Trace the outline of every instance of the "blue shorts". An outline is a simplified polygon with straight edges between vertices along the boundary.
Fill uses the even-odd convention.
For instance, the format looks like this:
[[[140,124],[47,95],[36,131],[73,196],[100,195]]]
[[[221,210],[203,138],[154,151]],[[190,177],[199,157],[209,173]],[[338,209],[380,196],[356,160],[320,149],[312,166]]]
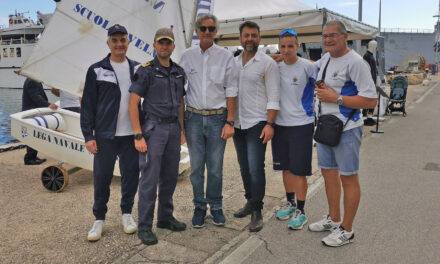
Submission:
[[[340,143],[336,147],[332,147],[317,142],[318,166],[322,169],[338,169],[340,175],[344,175],[349,176],[349,175],[358,174],[359,168],[359,157],[363,127],[361,126],[348,130],[344,131],[341,137]]]
[[[274,131],[274,136],[272,140],[272,144],[273,166],[274,170],[288,170],[293,174],[299,176],[310,176],[311,174],[312,153],[313,147],[313,137],[314,127],[313,123],[297,126],[282,126],[276,125]]]

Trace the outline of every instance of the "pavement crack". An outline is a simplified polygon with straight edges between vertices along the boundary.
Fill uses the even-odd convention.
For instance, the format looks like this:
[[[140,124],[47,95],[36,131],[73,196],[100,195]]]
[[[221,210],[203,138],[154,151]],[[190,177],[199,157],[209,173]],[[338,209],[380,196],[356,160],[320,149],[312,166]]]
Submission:
[[[267,251],[273,256],[274,256],[274,254],[269,248],[268,243],[261,235],[257,235],[258,238],[263,241],[264,244]]]

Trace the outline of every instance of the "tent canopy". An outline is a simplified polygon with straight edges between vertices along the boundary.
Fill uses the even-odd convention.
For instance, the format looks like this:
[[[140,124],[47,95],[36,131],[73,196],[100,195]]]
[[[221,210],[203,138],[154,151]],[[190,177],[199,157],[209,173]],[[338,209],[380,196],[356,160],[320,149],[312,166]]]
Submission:
[[[278,43],[278,38],[280,33],[283,29],[290,28],[294,29],[298,33],[299,43],[321,42],[322,27],[328,21],[337,20],[344,23],[349,34],[348,40],[355,40],[374,39],[379,33],[377,28],[336,13],[324,8],[321,9],[315,9],[279,14],[241,18],[219,21],[220,24],[216,39],[216,44],[224,46],[239,46],[239,25],[245,21],[253,21],[259,25],[262,38],[260,44],[265,45]]]

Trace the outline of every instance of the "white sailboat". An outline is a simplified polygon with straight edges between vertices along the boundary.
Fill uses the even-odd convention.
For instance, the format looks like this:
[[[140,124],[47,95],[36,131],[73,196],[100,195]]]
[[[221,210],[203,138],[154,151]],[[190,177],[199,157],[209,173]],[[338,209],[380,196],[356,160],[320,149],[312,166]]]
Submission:
[[[157,29],[163,27],[172,27],[174,31],[176,48],[172,56],[175,61],[191,43],[198,0],[178,0],[174,1],[144,0],[121,1],[117,0],[63,0],[58,5],[50,21],[32,53],[21,69],[21,74],[44,83],[49,86],[64,90],[80,96],[88,66],[108,55],[108,48],[106,44],[108,28],[117,23],[125,26],[129,32],[130,45],[126,56],[140,62],[144,62],[152,59],[154,51],[152,46],[154,34]],[[25,144],[30,146],[57,160],[85,169],[93,170],[93,155],[86,150],[84,140],[80,128],[79,114],[60,109],[55,111],[48,108],[41,108],[22,112],[11,115],[11,132],[13,136]],[[45,187],[50,190],[61,191],[68,182],[68,173],[60,167],[54,166],[48,168],[42,172],[42,180]],[[188,163],[187,149],[183,147],[183,157],[181,163]],[[115,165],[114,175],[120,175],[118,163]]]

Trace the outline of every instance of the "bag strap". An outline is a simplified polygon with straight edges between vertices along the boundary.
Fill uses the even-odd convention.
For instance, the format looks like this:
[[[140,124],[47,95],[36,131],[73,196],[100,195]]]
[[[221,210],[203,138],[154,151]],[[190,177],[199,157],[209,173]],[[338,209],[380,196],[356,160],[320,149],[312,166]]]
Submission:
[[[329,58],[324,68],[323,73],[321,77],[321,81],[324,81],[325,79],[327,67],[328,67],[331,58],[329,55]],[[351,118],[352,118],[356,111],[356,109],[352,109],[352,110],[348,118],[343,127],[344,128],[348,123]],[[318,107],[319,111],[318,112],[318,119],[321,114],[321,101],[319,101]]]
[[[325,66],[321,77],[321,81],[325,81],[326,71],[330,61],[331,57],[329,55],[329,58]],[[321,101],[319,101],[318,108],[319,109],[318,114],[318,118],[321,114]]]
[[[356,109],[352,109],[352,110],[348,118],[343,127],[344,129],[345,127],[348,123],[351,118],[352,118],[356,111]]]

